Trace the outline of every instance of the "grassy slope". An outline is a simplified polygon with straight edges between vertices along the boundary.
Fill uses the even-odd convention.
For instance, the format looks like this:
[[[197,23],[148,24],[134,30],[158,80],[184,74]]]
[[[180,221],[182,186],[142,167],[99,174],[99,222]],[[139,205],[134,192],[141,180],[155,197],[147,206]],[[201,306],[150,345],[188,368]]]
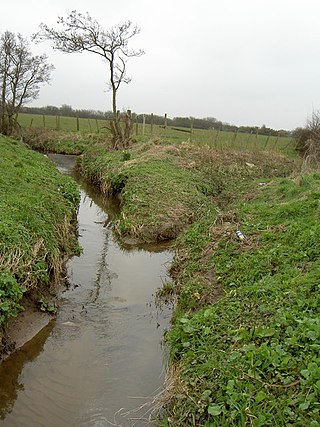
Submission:
[[[184,227],[198,219],[203,212],[212,209],[212,200],[229,190],[230,183],[236,180],[240,186],[244,179],[271,174],[285,174],[292,163],[283,159],[281,168],[277,167],[277,159],[270,155],[260,153],[256,155],[245,153],[236,153],[213,150],[203,147],[198,147],[188,144],[135,144],[129,152],[107,152],[103,146],[95,146],[85,153],[81,166],[81,172],[86,179],[99,186],[104,193],[120,193],[122,204],[122,213],[116,227],[119,234],[123,236],[135,237],[141,240],[150,241],[159,241],[176,237]],[[256,165],[252,168],[247,163],[253,159]],[[230,194],[231,200],[234,195]]]
[[[243,200],[229,207],[214,220],[206,217],[186,230],[179,238],[177,263],[172,269],[180,286],[180,302],[174,325],[168,336],[172,361],[180,372],[173,389],[174,397],[169,410],[169,425],[244,426],[320,426],[319,404],[320,392],[320,324],[319,317],[320,241],[319,222],[320,174],[311,174],[295,179],[275,179],[263,185],[256,182],[250,193],[249,200]],[[240,227],[246,237],[244,241],[238,241],[234,231]]]
[[[68,177],[63,177],[48,159],[42,155],[34,152],[22,143],[0,136],[0,246],[0,328],[4,325],[10,317],[15,316],[20,309],[19,303],[24,292],[49,283],[49,279],[58,276],[61,270],[61,263],[63,254],[68,254],[76,248],[76,241],[74,236],[70,234],[71,230],[70,223],[74,217],[75,208],[79,201],[79,193],[75,183]]]
[[[66,154],[73,154],[77,155],[82,153],[92,142],[92,140],[98,141],[100,138],[104,139],[104,137],[98,134],[90,134],[77,132],[50,130],[39,128],[31,129],[23,129],[22,135],[23,141],[29,145],[32,148],[39,151]]]
[[[184,144],[176,146],[149,145],[144,147],[137,146],[130,152],[131,158],[125,153],[106,153],[98,148],[85,155],[82,171],[106,192],[116,190],[122,193],[123,218],[118,227],[120,233],[158,239],[164,236],[162,223],[167,217],[176,235],[184,228],[177,241],[177,254],[172,269],[179,297],[179,301],[172,328],[166,336],[175,373],[163,425],[232,426],[245,426],[318,425],[319,417],[320,363],[319,359],[320,337],[319,310],[319,214],[320,174],[311,174],[293,179],[285,178],[292,170],[292,163],[271,153],[244,153],[207,149]],[[245,235],[245,241],[238,240],[235,233],[240,228]]]

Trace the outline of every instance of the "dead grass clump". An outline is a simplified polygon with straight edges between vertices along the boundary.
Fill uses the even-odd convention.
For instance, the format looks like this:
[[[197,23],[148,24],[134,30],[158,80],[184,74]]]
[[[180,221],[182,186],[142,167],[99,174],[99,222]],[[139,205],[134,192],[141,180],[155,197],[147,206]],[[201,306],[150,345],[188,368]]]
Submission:
[[[153,402],[153,417],[157,416],[159,420],[161,419],[161,415],[164,411],[170,415],[172,403],[176,397],[187,391],[182,379],[179,365],[171,363],[169,367],[167,367],[165,374],[165,378],[164,385],[163,389],[154,397]],[[169,415],[168,420],[169,424],[171,420]]]

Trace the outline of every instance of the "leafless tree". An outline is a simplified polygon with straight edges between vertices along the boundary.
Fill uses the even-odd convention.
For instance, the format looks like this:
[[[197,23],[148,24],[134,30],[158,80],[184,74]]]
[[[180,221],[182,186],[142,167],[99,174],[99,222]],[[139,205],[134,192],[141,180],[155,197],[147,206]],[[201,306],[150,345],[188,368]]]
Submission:
[[[306,128],[300,128],[296,129],[295,133],[296,147],[297,151],[306,159],[319,162],[320,158],[320,110],[313,110],[311,117],[307,121]]]
[[[36,41],[50,40],[53,44],[53,48],[66,53],[85,52],[89,52],[100,56],[107,64],[108,68],[109,84],[112,94],[112,100],[113,122],[111,125],[111,129],[113,137],[113,147],[117,149],[125,147],[129,144],[130,126],[132,127],[131,120],[125,120],[126,125],[124,129],[121,128],[120,119],[120,114],[117,109],[117,93],[121,83],[128,83],[132,80],[127,74],[127,60],[131,57],[139,57],[144,53],[143,50],[134,50],[129,48],[129,41],[141,31],[137,26],[133,26],[130,20],[109,29],[103,29],[99,23],[91,17],[88,13],[82,14],[74,10],[65,18],[60,16],[57,22],[59,29],[50,28],[46,25],[42,23],[40,26],[40,30],[34,37]]]
[[[19,34],[17,35],[11,32],[7,31],[1,35],[0,42],[0,91],[1,95],[0,102],[0,133],[10,136],[17,125],[16,117],[23,105],[37,98],[40,90],[40,84],[49,82],[51,73],[53,66],[48,64],[46,55],[33,56],[29,49],[29,42]]]

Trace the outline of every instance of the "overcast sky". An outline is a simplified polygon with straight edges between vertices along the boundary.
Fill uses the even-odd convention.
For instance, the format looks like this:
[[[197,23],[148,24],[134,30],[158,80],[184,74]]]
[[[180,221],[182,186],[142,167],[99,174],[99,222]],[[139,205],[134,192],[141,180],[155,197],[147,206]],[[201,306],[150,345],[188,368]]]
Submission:
[[[119,109],[129,108],[138,113],[166,114],[170,117],[177,116],[212,117],[237,125],[264,125],[279,129],[292,129],[298,126],[303,126],[314,110],[320,109],[320,0],[167,0],[53,0],[17,0],[2,2],[0,18],[0,32],[7,30],[28,36],[37,31],[41,21],[53,27],[58,17],[74,9],[82,13],[87,12],[106,28],[129,19],[141,28],[141,33],[132,40],[132,47],[145,49],[146,54],[139,58],[131,58],[128,67],[128,72],[132,77],[131,83],[120,88],[118,101]],[[46,53],[55,67],[50,85],[42,87],[39,98],[32,104],[40,106],[69,104],[73,107],[106,111],[111,109],[111,94],[106,90],[107,72],[106,65],[92,54],[65,54],[53,51],[48,42],[31,48],[34,53]]]

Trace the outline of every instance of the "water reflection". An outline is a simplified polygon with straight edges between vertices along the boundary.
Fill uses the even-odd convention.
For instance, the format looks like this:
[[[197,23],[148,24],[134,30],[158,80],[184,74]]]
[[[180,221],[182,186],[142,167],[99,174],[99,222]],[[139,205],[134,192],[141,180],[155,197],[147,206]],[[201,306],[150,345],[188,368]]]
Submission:
[[[122,248],[115,239],[111,228],[105,225],[119,213],[117,203],[111,205],[111,209],[105,212],[105,203],[96,192],[83,189],[78,217],[79,241],[84,250],[81,256],[70,261],[68,268],[70,287],[61,296],[59,313],[55,323],[43,338],[42,347],[32,341],[26,345],[34,350],[34,356],[15,361],[18,354],[24,355],[25,349],[7,359],[4,372],[0,371],[1,387],[8,398],[0,400],[3,415],[1,425],[11,427],[104,426],[108,425],[131,426],[144,426],[151,409],[150,402],[163,383],[163,349],[161,343],[164,330],[168,327],[171,315],[171,308],[165,307],[161,312],[155,305],[154,294],[166,279],[167,268],[171,260],[171,252],[163,248],[155,247],[153,252],[133,247]],[[5,371],[6,381],[1,381]]]
[[[54,321],[51,321],[31,340],[24,345],[23,347],[1,363],[0,366],[0,419],[4,419],[5,415],[11,412],[15,401],[17,397],[18,392],[24,389],[24,386],[20,379],[20,375],[23,368],[28,362],[31,362],[43,351],[45,343],[51,332],[54,326]]]

